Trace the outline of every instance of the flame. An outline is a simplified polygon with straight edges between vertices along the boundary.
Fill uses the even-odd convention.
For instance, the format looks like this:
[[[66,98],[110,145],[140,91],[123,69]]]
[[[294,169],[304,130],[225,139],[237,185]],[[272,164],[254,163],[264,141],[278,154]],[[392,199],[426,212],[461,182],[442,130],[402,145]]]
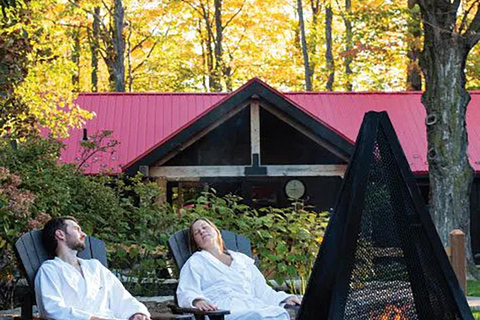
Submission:
[[[392,304],[388,304],[384,309],[381,314],[377,315],[379,316],[374,318],[377,320],[408,320],[409,318],[407,314],[408,307],[406,306],[400,307]]]

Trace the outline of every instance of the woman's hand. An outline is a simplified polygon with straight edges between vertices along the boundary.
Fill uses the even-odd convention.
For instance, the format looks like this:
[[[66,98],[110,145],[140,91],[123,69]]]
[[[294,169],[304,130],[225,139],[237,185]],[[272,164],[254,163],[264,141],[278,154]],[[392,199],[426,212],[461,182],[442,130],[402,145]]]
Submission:
[[[193,305],[200,310],[205,311],[214,311],[218,309],[217,306],[214,305],[207,302],[206,300],[202,299],[196,299],[193,301]]]
[[[291,296],[289,297],[284,301],[286,305],[299,305],[301,304],[301,300],[296,296]]]

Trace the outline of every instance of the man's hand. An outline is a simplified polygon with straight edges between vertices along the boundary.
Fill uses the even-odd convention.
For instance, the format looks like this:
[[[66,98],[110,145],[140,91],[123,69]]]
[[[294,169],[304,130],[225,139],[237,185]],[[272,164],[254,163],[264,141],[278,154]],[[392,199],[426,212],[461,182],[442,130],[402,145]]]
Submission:
[[[296,296],[291,296],[289,297],[284,301],[286,305],[299,305],[301,304],[301,300]]]
[[[214,305],[207,302],[206,300],[202,299],[196,299],[193,301],[193,305],[197,308],[202,311],[214,311],[218,309],[217,306]]]
[[[146,315],[141,313],[137,313],[133,315],[128,319],[131,320],[152,320]]]

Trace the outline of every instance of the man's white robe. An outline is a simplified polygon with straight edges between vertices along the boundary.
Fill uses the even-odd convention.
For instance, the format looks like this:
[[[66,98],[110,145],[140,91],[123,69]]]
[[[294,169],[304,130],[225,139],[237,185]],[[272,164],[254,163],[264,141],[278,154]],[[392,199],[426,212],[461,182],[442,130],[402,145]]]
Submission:
[[[97,260],[93,259],[87,260],[79,259],[83,275],[73,266],[56,257],[52,260],[45,261],[40,268],[35,279],[35,289],[37,304],[40,314],[44,318],[62,320],[88,320],[92,316],[120,319],[127,319],[135,313],[141,313],[150,316],[146,307],[132,296],[115,276]]]
[[[247,312],[256,311],[262,318],[275,317],[289,319],[288,312],[280,305],[289,295],[284,292],[277,292],[270,287],[263,276],[254,264],[254,260],[241,253],[229,251],[233,261],[229,267],[206,251],[201,251],[193,254],[184,265],[180,273],[177,295],[179,307],[192,307],[195,299],[204,299],[215,305],[220,309],[230,310],[231,314],[226,318],[231,320],[242,318]]]

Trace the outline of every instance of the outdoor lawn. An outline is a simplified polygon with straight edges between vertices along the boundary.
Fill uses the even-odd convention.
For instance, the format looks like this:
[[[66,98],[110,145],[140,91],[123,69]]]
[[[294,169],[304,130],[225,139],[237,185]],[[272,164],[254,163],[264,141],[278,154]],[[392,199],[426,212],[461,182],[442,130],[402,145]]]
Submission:
[[[480,281],[467,281],[467,295],[470,296],[480,296]],[[474,318],[480,320],[480,311],[472,311]]]
[[[467,296],[480,296],[480,281],[476,280],[475,281],[469,280],[467,282]]]

